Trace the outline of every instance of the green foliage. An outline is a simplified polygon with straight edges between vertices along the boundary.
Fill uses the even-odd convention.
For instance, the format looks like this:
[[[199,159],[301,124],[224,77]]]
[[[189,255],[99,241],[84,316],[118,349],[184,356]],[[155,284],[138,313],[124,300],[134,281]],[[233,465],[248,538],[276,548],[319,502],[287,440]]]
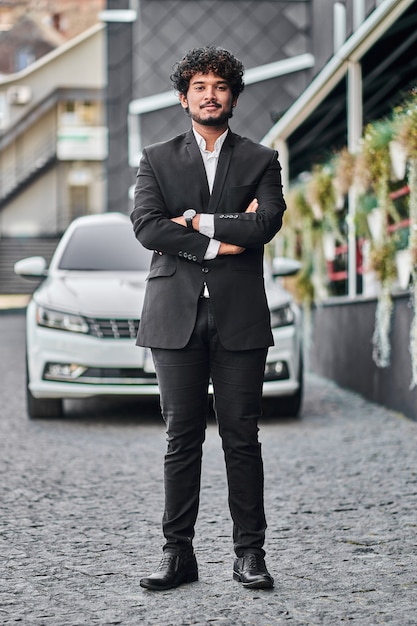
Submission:
[[[334,211],[336,202],[336,196],[333,181],[334,177],[329,168],[322,166],[316,166],[313,170],[312,176],[307,185],[306,196],[310,205],[317,205],[320,209],[323,215]]]
[[[379,205],[376,197],[373,193],[366,193],[360,195],[357,200],[355,216],[356,233],[358,237],[370,238],[370,232],[368,224],[367,217],[371,212],[375,208]]]
[[[373,245],[371,250],[370,261],[371,267],[375,272],[382,284],[392,281],[396,276],[396,267],[395,258],[396,246],[394,238],[390,237],[379,243]]]
[[[315,291],[314,286],[312,280],[312,267],[304,267],[301,272],[297,275],[295,283],[296,296],[299,301],[310,305],[314,302],[315,296]]]
[[[395,109],[394,114],[394,125],[396,136],[396,138],[404,147],[408,156],[413,159],[417,158],[417,87],[410,94],[403,104]]]
[[[373,189],[378,197],[386,194],[391,172],[391,161],[389,148],[389,144],[393,137],[393,126],[391,121],[385,119],[367,125],[364,132],[362,147],[362,163],[361,171],[362,179],[366,187]]]

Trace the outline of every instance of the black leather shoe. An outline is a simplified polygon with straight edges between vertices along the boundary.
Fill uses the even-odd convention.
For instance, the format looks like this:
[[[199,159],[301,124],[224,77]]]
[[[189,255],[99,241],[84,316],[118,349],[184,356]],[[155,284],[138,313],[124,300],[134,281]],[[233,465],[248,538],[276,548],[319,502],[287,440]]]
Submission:
[[[233,576],[234,579],[242,583],[243,587],[254,589],[268,589],[273,587],[274,580],[267,570],[264,559],[261,555],[254,553],[249,553],[236,559],[234,563]]]
[[[140,586],[152,590],[165,590],[177,587],[182,584],[193,582],[198,580],[198,570],[197,563],[194,553],[182,555],[166,551],[165,552],[158,568],[154,573],[148,577],[140,579]]]

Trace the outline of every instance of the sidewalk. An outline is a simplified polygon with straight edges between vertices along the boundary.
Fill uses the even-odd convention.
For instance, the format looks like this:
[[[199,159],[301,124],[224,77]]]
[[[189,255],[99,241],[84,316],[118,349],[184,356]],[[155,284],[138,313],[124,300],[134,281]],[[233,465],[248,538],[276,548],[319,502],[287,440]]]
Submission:
[[[138,579],[154,570],[161,557],[161,513],[163,505],[162,462],[165,446],[165,431],[157,410],[149,415],[141,402],[131,404],[130,413],[108,400],[97,405],[75,404],[65,419],[29,421],[25,415],[22,385],[15,381],[16,392],[9,393],[13,380],[6,367],[0,424],[0,474],[4,475],[2,501],[3,526],[0,535],[0,624],[9,626],[18,623],[28,626],[202,626],[336,626],[347,623],[357,626],[415,626],[417,622],[417,424],[316,376],[308,375],[302,418],[290,420],[262,419],[260,431],[265,467],[265,496],[268,525],[266,546],[267,564],[277,583],[272,591],[248,591],[232,579],[233,552],[223,456],[215,422],[209,422],[204,454],[200,513],[196,529],[195,548],[200,570],[200,581],[161,593],[140,589]],[[12,353],[23,361],[22,319],[13,319],[14,332],[6,336],[6,356]]]
[[[0,294],[0,314],[15,312],[23,312],[29,301],[31,297],[30,295],[21,295],[17,294],[7,295]]]

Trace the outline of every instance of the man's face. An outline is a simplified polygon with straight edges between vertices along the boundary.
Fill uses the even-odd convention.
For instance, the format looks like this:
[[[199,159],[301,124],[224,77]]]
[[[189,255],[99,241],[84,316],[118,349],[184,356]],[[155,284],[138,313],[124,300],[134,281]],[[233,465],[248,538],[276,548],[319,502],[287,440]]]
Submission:
[[[184,109],[188,109],[191,117],[193,121],[204,126],[223,126],[227,124],[227,120],[231,117],[232,109],[236,104],[237,98],[233,97],[231,89],[227,80],[211,72],[207,74],[197,73],[191,78],[187,95],[180,94],[180,101]]]

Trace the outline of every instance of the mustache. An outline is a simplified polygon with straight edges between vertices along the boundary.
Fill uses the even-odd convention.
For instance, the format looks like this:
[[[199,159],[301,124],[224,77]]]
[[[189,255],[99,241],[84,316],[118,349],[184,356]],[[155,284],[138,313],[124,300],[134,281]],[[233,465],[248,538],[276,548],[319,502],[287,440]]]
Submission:
[[[207,108],[209,106],[215,106],[217,108],[221,108],[221,105],[219,103],[212,101],[214,102],[209,102],[204,105],[201,105],[200,108]]]

